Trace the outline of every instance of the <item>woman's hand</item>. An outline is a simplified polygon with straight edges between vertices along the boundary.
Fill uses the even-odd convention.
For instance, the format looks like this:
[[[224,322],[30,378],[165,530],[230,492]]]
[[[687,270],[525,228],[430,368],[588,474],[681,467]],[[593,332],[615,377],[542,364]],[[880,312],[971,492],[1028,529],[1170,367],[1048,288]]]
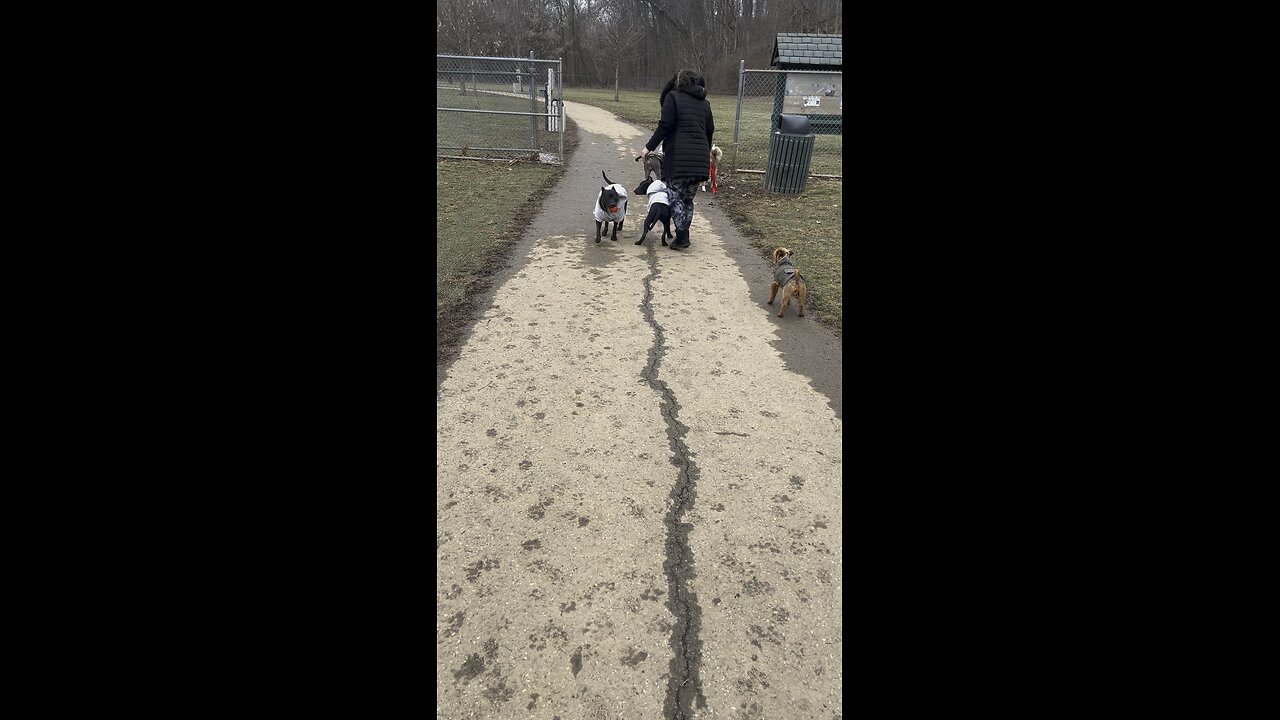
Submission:
[[[642,147],[642,150],[640,154],[642,161],[646,159],[649,153],[650,152],[647,147]]]

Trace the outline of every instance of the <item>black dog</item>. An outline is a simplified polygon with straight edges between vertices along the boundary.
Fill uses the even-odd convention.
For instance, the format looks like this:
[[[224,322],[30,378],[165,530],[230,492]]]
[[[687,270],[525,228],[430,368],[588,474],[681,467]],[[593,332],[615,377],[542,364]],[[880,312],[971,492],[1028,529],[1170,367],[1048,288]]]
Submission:
[[[608,225],[611,220],[614,224],[611,240],[616,242],[618,231],[624,226],[627,200],[627,195],[624,187],[609,180],[602,170],[602,175],[607,185],[602,187],[593,212],[597,227],[596,243],[601,242],[601,229],[603,224],[605,234],[609,232]]]
[[[671,218],[667,186],[661,180],[655,181],[647,177],[634,191],[637,196],[648,195],[648,213],[644,221],[642,236],[633,244],[640,245],[645,241],[648,232],[660,221],[664,229],[662,235],[662,245],[667,246],[666,238],[675,237],[671,234],[670,225]]]

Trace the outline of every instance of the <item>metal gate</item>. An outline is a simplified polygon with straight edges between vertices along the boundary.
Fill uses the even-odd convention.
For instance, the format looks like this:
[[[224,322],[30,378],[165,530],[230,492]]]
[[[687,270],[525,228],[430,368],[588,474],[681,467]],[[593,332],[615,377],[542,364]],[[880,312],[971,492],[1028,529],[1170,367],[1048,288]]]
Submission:
[[[437,157],[472,159],[527,159],[556,165],[564,163],[564,119],[561,60],[535,60],[530,52],[530,58],[513,58],[437,55]]]

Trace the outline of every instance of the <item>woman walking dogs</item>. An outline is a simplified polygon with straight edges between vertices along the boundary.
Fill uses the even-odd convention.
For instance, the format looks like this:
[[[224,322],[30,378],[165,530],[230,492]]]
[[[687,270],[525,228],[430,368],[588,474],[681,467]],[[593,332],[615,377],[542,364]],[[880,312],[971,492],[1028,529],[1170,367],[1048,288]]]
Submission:
[[[678,250],[690,247],[689,231],[694,209],[694,197],[701,183],[709,179],[710,154],[714,127],[711,107],[706,98],[705,80],[693,70],[681,69],[663,88],[660,98],[662,108],[661,117],[656,130],[640,154],[644,158],[660,144],[664,145],[663,175],[669,189],[671,214],[676,228],[675,238],[670,247]]]

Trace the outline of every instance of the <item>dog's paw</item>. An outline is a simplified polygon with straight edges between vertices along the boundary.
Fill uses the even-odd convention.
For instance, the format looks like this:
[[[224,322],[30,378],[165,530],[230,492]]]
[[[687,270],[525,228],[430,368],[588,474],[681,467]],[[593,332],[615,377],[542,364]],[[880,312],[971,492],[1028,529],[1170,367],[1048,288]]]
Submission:
[[[665,247],[669,245],[668,244],[665,239],[663,239],[661,244]]]
[[[597,237],[595,240],[595,244],[596,242],[597,244],[601,242],[601,238]]]

